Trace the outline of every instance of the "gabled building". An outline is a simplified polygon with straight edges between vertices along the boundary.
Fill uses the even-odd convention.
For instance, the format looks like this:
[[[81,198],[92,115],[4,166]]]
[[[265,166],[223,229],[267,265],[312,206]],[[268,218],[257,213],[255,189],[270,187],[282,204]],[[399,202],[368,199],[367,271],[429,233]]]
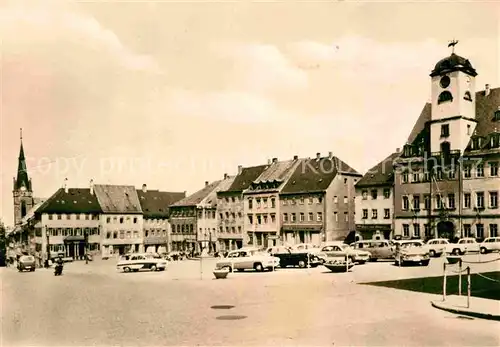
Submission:
[[[238,173],[229,188],[217,192],[218,236],[218,248],[221,250],[233,250],[243,247],[245,238],[245,222],[243,198],[243,191],[249,188],[250,184],[261,175],[263,171],[267,168],[267,165],[259,165],[261,166],[247,167],[238,166]]]
[[[171,243],[170,236],[171,232],[168,220],[169,216],[169,206],[178,201],[186,197],[186,192],[164,192],[157,190],[148,190],[146,184],[143,184],[142,189],[137,191],[143,215],[143,224],[144,246],[146,252],[155,252],[162,253],[171,251]]]
[[[268,162],[267,168],[252,182],[248,188],[243,191],[244,202],[245,228],[248,238],[245,243],[256,246],[270,247],[279,244],[281,224],[278,216],[280,215],[279,194],[294,171],[300,165],[301,161],[296,155],[292,160],[282,161],[278,161],[278,158],[274,158]]]
[[[400,156],[400,151],[399,149],[380,162],[368,171],[355,185],[356,193],[355,205],[356,209],[355,217],[356,225],[356,240],[365,239],[391,239],[393,232],[394,192],[394,184],[395,160]]]
[[[201,238],[204,230],[206,230],[208,224],[207,220],[210,219],[216,223],[216,213],[206,198],[213,193],[223,180],[220,180],[209,183],[207,180],[204,187],[198,191],[176,202],[170,206],[170,213],[169,220],[171,227],[172,251],[201,251],[201,246],[198,242]],[[203,217],[198,219],[199,213],[199,208]],[[216,240],[216,236],[212,234],[213,240]],[[198,232],[200,227],[202,229],[202,233]],[[210,232],[213,232],[212,227],[210,227]],[[209,241],[211,237],[209,233],[208,237]],[[216,196],[212,199],[216,200]]]
[[[395,182],[395,234],[403,238],[420,237],[424,238],[437,237],[455,238],[469,236],[479,239],[497,235],[500,222],[500,214],[498,206],[498,197],[500,186],[498,170],[500,159],[500,88],[492,89],[487,84],[483,91],[476,91],[475,80],[477,73],[469,60],[453,53],[437,63],[431,73],[431,103],[426,104],[398,162],[402,169],[396,171]]]
[[[137,192],[134,186],[120,185],[91,185],[91,189],[95,194],[102,212],[99,217],[100,219],[102,239],[102,253],[103,257],[109,257],[118,254],[124,254],[130,252],[144,252],[143,219],[143,213]]]
[[[330,152],[328,157],[322,157],[318,152],[315,158],[300,159],[300,164],[296,166],[281,190],[279,195],[280,203],[280,214],[281,230],[280,237],[283,243],[291,245],[301,243],[312,243],[318,245],[325,241],[342,240],[354,229],[354,183],[362,176],[344,162],[336,157]]]

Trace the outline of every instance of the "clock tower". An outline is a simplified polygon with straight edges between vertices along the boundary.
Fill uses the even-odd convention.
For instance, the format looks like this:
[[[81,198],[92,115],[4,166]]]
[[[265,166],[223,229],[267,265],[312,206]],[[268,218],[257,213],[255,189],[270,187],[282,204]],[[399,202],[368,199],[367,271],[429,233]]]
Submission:
[[[33,206],[34,204],[33,194],[31,180],[28,176],[26,163],[23,146],[22,139],[22,128],[20,138],[21,140],[19,157],[18,158],[18,162],[17,179],[16,176],[13,180],[13,189],[14,211],[14,223],[15,225],[19,224],[21,220]]]
[[[431,92],[432,106],[430,126],[430,139],[431,152],[446,152],[459,150],[462,154],[469,142],[470,138],[474,131],[477,122],[475,118],[476,109],[475,100],[476,93],[475,88],[475,79],[477,73],[468,60],[454,53],[454,46],[459,42],[453,40],[449,45],[453,50],[450,56],[439,61],[431,73]]]

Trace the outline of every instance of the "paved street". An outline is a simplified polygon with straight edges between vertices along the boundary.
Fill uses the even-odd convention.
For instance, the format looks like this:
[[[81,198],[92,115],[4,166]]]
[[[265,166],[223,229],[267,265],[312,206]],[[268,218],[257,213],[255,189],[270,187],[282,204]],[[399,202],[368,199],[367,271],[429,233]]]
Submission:
[[[443,259],[433,259],[429,267],[398,268],[387,262],[373,263],[357,266],[349,273],[334,274],[321,267],[314,269],[279,269],[273,273],[233,273],[225,280],[214,280],[211,271],[214,267],[214,259],[203,260],[202,268],[199,261],[172,262],[166,272],[120,273],[115,272],[113,260],[91,262],[88,266],[81,262],[68,264],[63,277],[54,277],[51,270],[39,269],[34,273],[19,273],[12,269],[2,268],[2,344],[6,346],[37,346],[182,345],[241,345],[302,345],[327,346],[338,345],[443,346],[499,346],[500,323],[477,319],[466,319],[432,308],[429,302],[440,296],[356,284],[363,282],[434,275],[442,275]],[[483,272],[499,270],[499,262],[475,266],[474,270]],[[232,305],[231,309],[212,309],[213,305]],[[481,259],[494,258],[499,255],[487,255]],[[477,260],[478,256],[474,255],[468,259]]]

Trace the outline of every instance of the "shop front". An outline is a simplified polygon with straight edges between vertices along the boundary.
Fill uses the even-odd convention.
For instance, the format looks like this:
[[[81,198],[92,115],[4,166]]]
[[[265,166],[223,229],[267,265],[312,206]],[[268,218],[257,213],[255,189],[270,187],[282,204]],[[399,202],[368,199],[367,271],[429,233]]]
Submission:
[[[149,237],[144,239],[145,251],[147,253],[161,253],[159,254],[167,253],[169,250],[168,245],[168,241],[167,237]]]
[[[292,245],[304,243],[308,243],[318,245],[320,245],[322,240],[321,238],[322,224],[314,225],[289,225],[285,224],[282,228],[283,240],[284,244]]]
[[[363,240],[376,240],[385,239],[389,240],[391,238],[392,230],[392,224],[356,224],[356,241]]]

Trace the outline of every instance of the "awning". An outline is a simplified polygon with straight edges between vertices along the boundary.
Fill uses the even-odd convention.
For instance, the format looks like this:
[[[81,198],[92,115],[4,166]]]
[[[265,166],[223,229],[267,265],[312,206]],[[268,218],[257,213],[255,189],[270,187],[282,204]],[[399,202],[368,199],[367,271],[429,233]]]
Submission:
[[[70,242],[83,241],[85,240],[84,236],[73,236],[69,235],[71,236],[67,236],[64,238],[64,242]]]
[[[283,225],[282,230],[285,232],[305,231],[320,232],[324,226],[320,225]]]

